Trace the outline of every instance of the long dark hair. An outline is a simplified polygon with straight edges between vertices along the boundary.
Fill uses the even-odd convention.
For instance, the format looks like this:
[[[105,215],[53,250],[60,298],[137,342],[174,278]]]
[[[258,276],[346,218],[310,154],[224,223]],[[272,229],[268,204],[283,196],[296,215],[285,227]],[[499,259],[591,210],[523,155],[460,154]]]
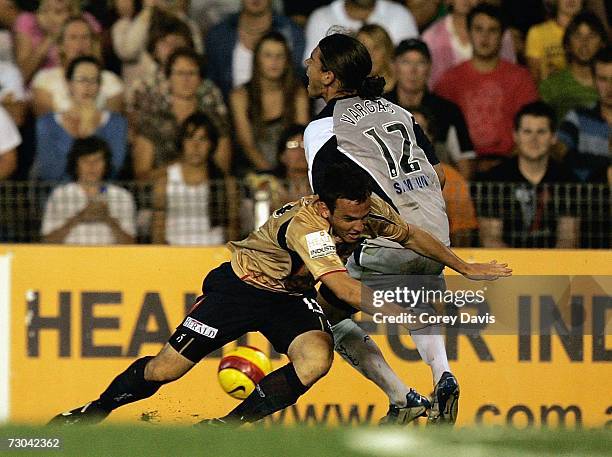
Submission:
[[[320,56],[323,71],[332,71],[335,77],[340,81],[341,89],[348,91],[355,91],[361,97],[367,99],[375,99],[381,97],[384,91],[385,79],[380,76],[368,76],[372,69],[372,60],[367,48],[355,38],[345,34],[335,33],[325,37],[319,42]]]
[[[186,139],[191,138],[196,131],[201,128],[205,130],[211,145],[206,164],[208,174],[210,190],[210,195],[209,216],[212,226],[223,226],[227,225],[227,221],[224,217],[227,200],[223,173],[214,161],[214,154],[217,148],[219,137],[218,130],[209,116],[201,112],[197,111],[186,118],[179,127],[176,139],[176,146],[181,155],[183,154],[183,144]]]
[[[293,69],[291,51],[285,38],[280,32],[272,31],[265,34],[259,41],[255,47],[253,55],[253,70],[251,79],[246,86],[248,101],[248,114],[254,128],[254,133],[256,137],[262,133],[263,125],[263,104],[262,99],[263,95],[262,84],[263,75],[259,62],[259,55],[264,43],[268,41],[272,41],[283,45],[285,51],[286,67],[281,79],[282,92],[284,96],[283,101],[283,108],[281,116],[285,126],[287,126],[295,120],[295,94],[299,86],[299,82],[296,77]]]

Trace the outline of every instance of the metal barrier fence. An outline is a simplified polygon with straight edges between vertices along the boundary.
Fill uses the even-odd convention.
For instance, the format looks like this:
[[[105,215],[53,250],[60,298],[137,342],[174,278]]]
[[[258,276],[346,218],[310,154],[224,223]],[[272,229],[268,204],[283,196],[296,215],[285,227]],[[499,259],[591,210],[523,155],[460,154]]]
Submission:
[[[282,192],[288,188],[279,182],[272,186],[258,184],[257,189],[245,181],[227,180],[204,186],[147,185],[133,182],[111,183],[94,190],[89,197],[76,183],[54,184],[31,182],[0,182],[0,243],[61,242],[87,244],[106,244],[118,242],[158,243],[203,245],[220,244],[229,239],[239,239],[261,223],[269,212],[286,201],[291,192]],[[610,186],[597,184],[564,184],[535,186],[503,183],[472,183],[460,189],[447,186],[445,194],[452,235],[458,245],[496,247],[552,247],[610,248]],[[468,237],[458,237],[459,232],[468,232]]]

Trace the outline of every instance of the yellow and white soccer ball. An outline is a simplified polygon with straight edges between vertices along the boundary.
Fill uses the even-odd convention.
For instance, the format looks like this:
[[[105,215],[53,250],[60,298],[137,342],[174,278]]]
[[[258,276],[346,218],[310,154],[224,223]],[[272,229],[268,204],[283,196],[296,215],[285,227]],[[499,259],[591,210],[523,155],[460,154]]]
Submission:
[[[256,385],[264,377],[272,371],[271,363],[268,357],[260,350],[254,347],[248,346],[240,346],[228,353],[221,359],[218,370],[218,377],[220,385],[225,392],[236,399],[244,399],[252,393]]]

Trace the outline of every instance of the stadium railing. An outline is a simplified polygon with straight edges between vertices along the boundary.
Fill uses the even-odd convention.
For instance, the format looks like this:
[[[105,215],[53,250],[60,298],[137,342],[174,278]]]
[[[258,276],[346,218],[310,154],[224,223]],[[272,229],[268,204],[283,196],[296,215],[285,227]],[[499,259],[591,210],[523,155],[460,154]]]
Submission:
[[[502,221],[504,239],[509,246],[520,247],[553,247],[548,245],[555,235],[553,231],[560,217],[576,218],[578,228],[576,248],[610,248],[610,221],[611,203],[609,186],[604,184],[555,184],[536,188],[520,184],[479,182],[469,184],[469,192],[451,192],[449,198],[462,199],[453,202],[463,208],[472,204],[478,218],[497,218]],[[207,190],[210,222],[231,228],[226,235],[232,239],[239,239],[261,224],[272,210],[285,202],[278,192],[279,187],[255,189],[245,181],[215,182],[215,191]],[[0,243],[38,243],[42,241],[41,230],[45,207],[50,195],[60,183],[5,181],[0,183]],[[143,244],[152,243],[153,220],[155,212],[160,210],[159,201],[153,190],[153,185],[134,182],[112,183],[129,191],[133,197],[136,210],[137,242]],[[191,191],[185,191],[185,198],[178,197],[173,201],[184,202],[175,210],[181,215],[176,219],[180,225],[182,216],[186,227],[201,216],[202,205],[194,204]],[[80,203],[66,201],[66,213],[75,212],[70,207]],[[478,239],[473,244],[478,247]],[[166,216],[171,211],[167,208]]]

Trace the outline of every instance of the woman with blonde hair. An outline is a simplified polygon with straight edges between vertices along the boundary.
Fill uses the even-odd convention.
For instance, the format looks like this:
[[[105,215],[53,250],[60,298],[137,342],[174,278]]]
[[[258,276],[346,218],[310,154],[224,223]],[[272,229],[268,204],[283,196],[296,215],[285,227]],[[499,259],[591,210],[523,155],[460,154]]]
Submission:
[[[25,12],[20,14],[15,21],[14,28],[16,61],[22,73],[24,80],[28,82],[39,68],[60,66],[60,57],[57,42],[63,27],[68,18],[81,14],[79,0],[41,0],[36,12]],[[91,14],[85,12],[83,16],[97,34],[101,32],[101,26]]]
[[[252,167],[258,171],[271,170],[277,165],[277,143],[283,130],[292,123],[306,124],[309,120],[309,103],[306,91],[294,74],[289,46],[283,35],[277,32],[269,32],[261,38],[254,50],[253,72],[251,80],[246,84],[235,89],[230,94],[230,106],[239,146]]]
[[[32,81],[33,97],[33,106],[35,114],[39,116],[51,111],[64,112],[70,109],[71,100],[69,92],[68,82],[65,77],[65,73],[70,63],[76,58],[83,56],[92,56],[100,60],[101,56],[99,37],[84,15],[70,17],[63,26],[58,42],[61,64],[50,68],[43,68],[36,73]],[[121,111],[123,103],[123,83],[117,75],[107,70],[102,70],[100,88],[96,102],[99,109],[105,108],[113,111]]]
[[[395,77],[392,63],[394,56],[394,45],[389,35],[384,28],[376,24],[366,24],[358,31],[357,38],[369,51],[372,61],[372,68],[371,75],[383,76],[385,79],[385,92],[392,90],[395,85]]]

